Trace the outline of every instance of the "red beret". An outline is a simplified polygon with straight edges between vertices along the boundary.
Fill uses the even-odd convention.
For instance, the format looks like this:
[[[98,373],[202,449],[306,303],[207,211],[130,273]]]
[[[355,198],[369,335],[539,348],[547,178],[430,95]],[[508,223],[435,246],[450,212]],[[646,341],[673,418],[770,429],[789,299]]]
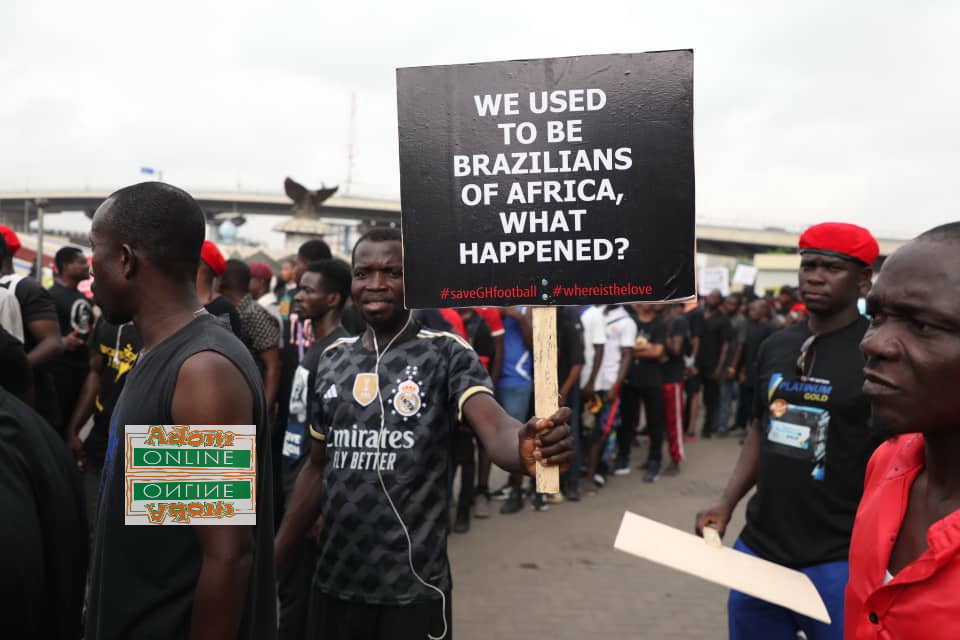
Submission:
[[[15,255],[22,246],[18,236],[12,229],[4,225],[0,225],[0,236],[1,234],[11,255]]]
[[[249,266],[251,277],[261,279],[269,282],[273,276],[273,272],[269,265],[263,262],[251,262]]]
[[[799,248],[801,253],[810,252],[819,253],[857,260],[867,265],[872,265],[879,255],[879,246],[877,241],[871,233],[865,228],[852,224],[832,222],[828,222],[809,227],[799,238]]]
[[[201,258],[212,270],[216,276],[220,276],[226,271],[226,261],[222,254],[216,245],[209,241],[204,241],[201,252]]]

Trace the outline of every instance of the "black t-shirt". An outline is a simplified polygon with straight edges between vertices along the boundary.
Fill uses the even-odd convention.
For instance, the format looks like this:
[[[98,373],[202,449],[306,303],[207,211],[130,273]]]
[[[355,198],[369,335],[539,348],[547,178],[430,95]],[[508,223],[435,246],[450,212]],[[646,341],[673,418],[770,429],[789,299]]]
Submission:
[[[767,322],[758,323],[748,319],[746,324],[744,345],[741,363],[741,368],[745,371],[746,377],[745,384],[751,387],[757,384],[757,362],[760,346],[766,338],[776,331],[776,327]]]
[[[582,338],[583,330],[578,311],[575,307],[560,307],[556,313],[557,329],[558,385],[562,387],[573,366],[585,364],[584,347]],[[579,382],[579,378],[572,388],[577,390]]]
[[[89,338],[93,323],[93,315],[91,303],[76,288],[70,289],[56,282],[48,291],[56,306],[61,336],[65,336],[74,331],[79,338],[85,340]],[[61,362],[80,369],[86,369],[89,364],[88,351],[82,347],[71,351],[65,351],[62,357]]]
[[[665,384],[670,383],[682,382],[685,378],[685,369],[684,354],[687,353],[690,340],[690,327],[687,319],[683,314],[669,319],[666,334],[668,338],[683,337],[683,347],[678,355],[672,354],[665,348],[667,359],[661,366],[662,377]]]
[[[467,339],[477,354],[481,362],[488,372],[491,366],[495,353],[495,347],[489,327],[484,319],[477,312],[471,312],[470,316],[462,318],[467,335]]]
[[[446,551],[449,517],[451,477],[451,446],[459,409],[476,393],[492,393],[492,382],[470,345],[456,334],[423,329],[413,320],[388,349],[383,344],[379,367],[375,373],[376,352],[364,346],[360,337],[347,338],[331,346],[320,358],[310,434],[328,448],[323,480],[323,516],[314,588],[335,598],[360,603],[394,606],[438,600],[437,592],[421,584],[410,570],[406,537],[381,487],[380,475],[408,529],[412,545],[412,563],[422,578],[448,593],[452,585]]]
[[[106,451],[110,418],[117,400],[123,388],[126,376],[133,369],[142,347],[142,341],[136,327],[131,323],[117,325],[110,323],[101,317],[95,325],[90,345],[91,350],[100,358],[102,364],[99,389],[96,397],[92,428],[85,442],[88,463],[97,466],[102,466]]]
[[[3,636],[10,638],[37,638],[47,640],[72,640],[78,638],[88,557],[88,532],[82,482],[74,462],[64,442],[35,412],[5,390],[0,389],[0,539],[0,601],[5,612]]]
[[[728,350],[733,344],[735,338],[730,320],[724,313],[718,311],[708,316],[704,315],[704,329],[701,339],[697,365],[703,374],[709,374],[719,363],[721,353],[724,343],[730,343]]]
[[[239,314],[235,306],[225,296],[219,296],[204,306],[208,313],[212,315],[219,320],[239,338],[243,337],[242,325]]]
[[[703,310],[699,307],[695,307],[684,315],[687,320],[690,328],[691,341],[694,338],[702,338],[705,330],[705,320]],[[692,344],[691,349],[685,355],[692,355]]]
[[[307,349],[294,374],[289,403],[289,409],[281,459],[284,495],[290,497],[297,475],[309,453],[312,440],[308,434],[311,396],[309,390],[315,388],[316,372],[320,357],[325,349],[337,340],[348,336],[347,331],[339,325],[336,329],[319,341],[312,343]]]
[[[20,397],[31,388],[32,384],[29,366],[22,343],[0,325],[0,386],[12,394]]]
[[[633,357],[624,383],[634,387],[660,387],[663,382],[661,367],[659,359]],[[637,337],[636,342],[638,346],[644,343],[663,345],[665,340],[665,325],[659,317],[655,316],[652,320],[644,322],[637,317],[634,318],[637,326]]]
[[[273,497],[269,427],[262,383],[251,354],[238,338],[212,316],[202,315],[139,358],[134,369],[129,373],[111,419],[108,447],[102,478],[86,622],[88,640],[117,640],[133,638],[188,638],[193,604],[202,561],[202,549],[193,525],[125,525],[124,425],[173,424],[172,405],[176,380],[184,360],[201,351],[216,351],[234,363],[250,387],[256,419],[257,465],[257,509],[253,548],[242,618],[236,637],[240,640],[276,639],[276,610],[273,547]]]
[[[761,557],[794,568],[846,559],[856,509],[862,493],[866,462],[881,440],[869,430],[870,406],[862,392],[864,359],[858,347],[869,323],[861,317],[840,330],[816,337],[803,362],[806,377],[798,373],[798,361],[803,343],[811,334],[806,322],[772,334],[760,347],[757,403],[763,426],[756,492],[747,506],[747,523],[742,534],[743,541]]]
[[[5,286],[13,291],[20,305],[24,332],[24,352],[29,353],[38,344],[28,326],[31,322],[41,320],[59,321],[56,306],[52,297],[34,278],[9,275],[0,278],[0,286]],[[52,425],[58,425],[60,421],[60,411],[58,397],[55,390],[52,376],[47,366],[42,366],[33,370],[34,400],[34,408]]]

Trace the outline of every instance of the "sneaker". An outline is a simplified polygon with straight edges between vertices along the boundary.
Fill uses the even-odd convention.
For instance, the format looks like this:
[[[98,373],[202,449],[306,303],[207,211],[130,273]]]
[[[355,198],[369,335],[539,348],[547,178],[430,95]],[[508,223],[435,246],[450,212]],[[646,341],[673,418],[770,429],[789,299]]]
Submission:
[[[453,533],[465,533],[469,531],[470,527],[470,512],[469,508],[460,508],[458,507],[456,519],[453,528]]]
[[[563,503],[565,499],[563,493],[558,493],[554,494],[536,494],[539,495],[546,495],[545,499],[547,504],[559,504]]]
[[[507,500],[511,494],[511,488],[509,483],[503,486],[499,489],[491,493],[490,496],[491,500],[503,501]]]
[[[581,500],[581,496],[580,483],[571,481],[567,484],[562,493],[565,499],[572,502],[576,502]]]
[[[489,517],[490,513],[490,497],[488,493],[484,491],[477,494],[474,500],[474,504],[473,517],[480,519],[485,519]]]
[[[546,494],[540,493],[535,493],[531,501],[531,505],[534,511],[540,512],[544,512],[549,510],[548,498],[547,499]]]
[[[596,487],[600,488],[604,487],[606,481],[604,476],[598,473],[592,477],[593,482]]]
[[[643,478],[643,482],[648,483],[654,483],[659,476],[660,470],[660,463],[655,461],[649,461],[646,466],[646,470]]]
[[[665,469],[663,470],[662,475],[667,476],[674,476],[679,474],[680,469],[679,462],[675,461],[671,461]]]
[[[686,434],[683,436],[685,442],[693,442],[698,440],[698,437],[694,434]]]
[[[628,475],[631,471],[629,461],[620,461],[615,464],[613,474],[617,476],[621,476]]]
[[[502,514],[511,514],[516,513],[522,510],[524,505],[524,500],[520,491],[516,490],[517,491],[512,491],[510,495],[501,507],[500,512]]]

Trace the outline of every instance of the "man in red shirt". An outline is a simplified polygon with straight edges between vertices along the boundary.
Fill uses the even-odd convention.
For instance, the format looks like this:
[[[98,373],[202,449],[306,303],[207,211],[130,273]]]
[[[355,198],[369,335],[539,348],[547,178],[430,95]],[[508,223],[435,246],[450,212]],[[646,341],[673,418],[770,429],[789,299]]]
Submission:
[[[960,377],[960,221],[929,230],[890,256],[868,298],[867,309],[873,320],[860,345],[866,358],[864,391],[871,403],[875,425],[894,435],[874,453],[867,468],[864,494],[856,516],[849,556],[850,577],[846,591],[845,640],[894,639],[952,640],[960,636],[960,466],[960,395],[955,388]]]

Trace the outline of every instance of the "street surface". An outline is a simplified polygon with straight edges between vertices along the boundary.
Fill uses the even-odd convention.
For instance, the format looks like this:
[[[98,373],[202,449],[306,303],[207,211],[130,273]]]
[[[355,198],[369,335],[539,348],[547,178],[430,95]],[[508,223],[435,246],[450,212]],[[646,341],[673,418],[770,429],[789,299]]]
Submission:
[[[455,640],[486,640],[506,638],[541,638],[552,640],[591,640],[630,638],[667,640],[726,639],[726,589],[615,550],[612,545],[625,509],[692,532],[695,512],[717,500],[739,453],[739,437],[686,443],[687,458],[678,477],[662,477],[652,484],[644,484],[639,469],[624,477],[612,477],[597,497],[585,497],[581,502],[551,505],[549,512],[537,513],[529,509],[506,517],[499,513],[500,502],[493,502],[489,520],[474,520],[468,534],[450,534],[449,549],[453,574],[453,627]],[[742,527],[746,499],[740,505],[724,541],[729,547]],[[645,459],[645,448],[633,449],[633,467]],[[505,476],[496,468],[491,483],[493,489],[502,485]]]

